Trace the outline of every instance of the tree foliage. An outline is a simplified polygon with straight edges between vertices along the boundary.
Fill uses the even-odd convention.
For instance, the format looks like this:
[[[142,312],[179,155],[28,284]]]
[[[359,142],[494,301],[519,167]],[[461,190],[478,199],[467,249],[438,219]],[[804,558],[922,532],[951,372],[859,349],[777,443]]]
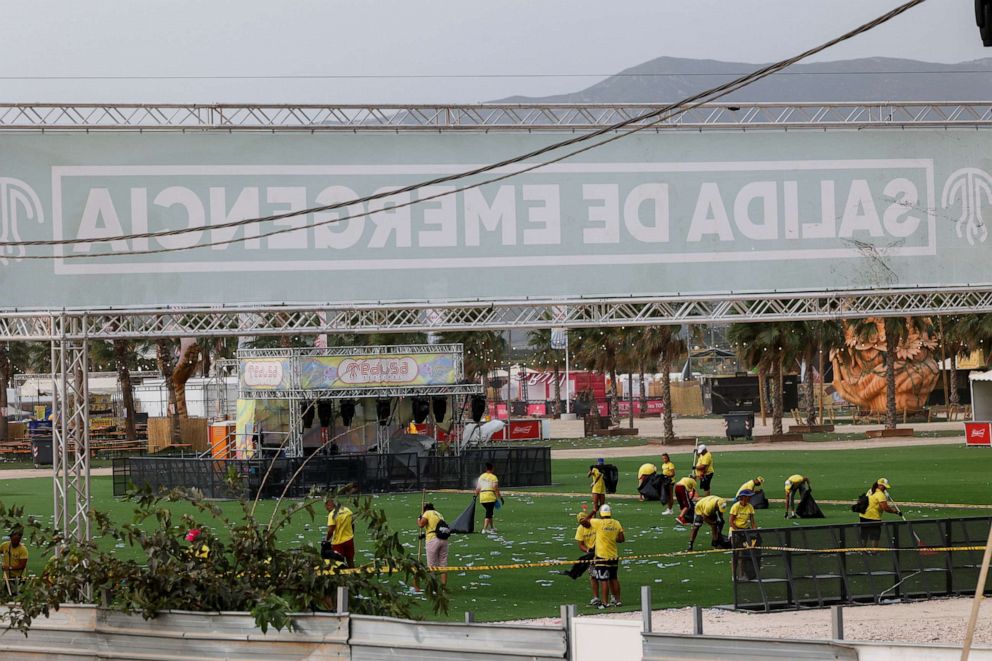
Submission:
[[[406,585],[419,583],[435,612],[447,611],[447,599],[438,578],[407,553],[397,534],[390,530],[383,511],[374,506],[370,497],[354,498],[350,504],[356,520],[367,523],[368,534],[361,542],[374,553],[374,562],[352,573],[327,569],[314,543],[289,548],[279,535],[296,515],[315,517],[316,493],[279,513],[271,524],[255,519],[250,501],[241,500],[240,516],[230,517],[196,491],[177,490],[159,493],[144,491],[132,494],[133,519],[121,524],[95,509],[89,514],[95,541],[82,543],[64,538],[58,530],[36,519],[26,521],[25,537],[34,558],[49,558],[41,568],[23,580],[16,602],[0,615],[5,625],[26,632],[34,621],[67,603],[83,601],[88,594],[108,608],[149,618],[164,610],[221,611],[248,611],[262,630],[288,628],[291,613],[333,610],[337,586],[349,588],[352,612],[406,618],[414,616],[415,598]],[[0,527],[9,528],[23,521],[23,509],[0,504]],[[204,531],[193,546],[185,542],[185,533],[194,527]],[[209,551],[204,558],[197,553],[205,543]],[[179,508],[193,513],[176,514]]]

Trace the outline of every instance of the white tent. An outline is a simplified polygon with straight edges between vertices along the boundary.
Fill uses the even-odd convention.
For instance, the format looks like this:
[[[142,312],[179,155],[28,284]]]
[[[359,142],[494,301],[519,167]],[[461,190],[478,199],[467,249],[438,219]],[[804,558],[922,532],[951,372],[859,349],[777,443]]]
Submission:
[[[992,421],[992,370],[982,372],[976,371],[972,371],[969,375],[971,394],[973,420],[978,421]]]

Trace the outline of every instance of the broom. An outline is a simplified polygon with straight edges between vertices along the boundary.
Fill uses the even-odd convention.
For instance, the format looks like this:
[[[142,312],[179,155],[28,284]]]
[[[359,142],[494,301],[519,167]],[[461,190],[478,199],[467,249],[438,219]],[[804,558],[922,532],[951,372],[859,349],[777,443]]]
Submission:
[[[899,516],[906,524],[907,522],[911,534],[920,550],[921,555],[933,555],[938,552],[931,550],[917,535],[901,510],[886,490],[886,494],[887,502],[895,506]]]
[[[418,543],[417,562],[420,563],[422,555],[423,539],[422,535],[418,533]],[[426,490],[422,489],[422,498],[420,512],[419,516],[423,516],[423,507],[426,501]],[[420,591],[419,582],[415,576],[414,578],[414,589]]]

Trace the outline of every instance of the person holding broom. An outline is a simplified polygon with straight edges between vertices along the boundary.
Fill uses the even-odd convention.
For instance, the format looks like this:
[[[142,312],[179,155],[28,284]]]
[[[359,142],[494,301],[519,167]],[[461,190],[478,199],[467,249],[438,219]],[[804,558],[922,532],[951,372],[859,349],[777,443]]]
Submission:
[[[591,466],[587,474],[592,480],[590,488],[593,502],[593,513],[597,512],[606,502],[605,463],[604,458],[597,458],[597,465]]]
[[[883,512],[887,512],[898,516],[902,515],[895,503],[891,501],[888,492],[891,486],[887,479],[883,477],[877,480],[867,492],[867,509],[859,516],[861,542],[863,546],[878,547],[881,535],[881,521]]]

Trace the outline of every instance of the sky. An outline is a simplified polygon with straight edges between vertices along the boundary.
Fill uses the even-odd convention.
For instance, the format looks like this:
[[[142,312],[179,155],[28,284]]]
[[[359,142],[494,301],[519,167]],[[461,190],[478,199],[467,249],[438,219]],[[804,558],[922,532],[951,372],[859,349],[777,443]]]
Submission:
[[[435,0],[280,0],[145,0],[126,2],[99,0],[0,0],[3,29],[0,41],[0,102],[285,103],[474,103],[516,94],[539,96],[579,90],[626,68],[660,56],[764,62],[785,58],[835,36],[900,4],[893,0]],[[992,49],[982,48],[970,0],[930,0],[894,21],[819,56],[818,61],[880,56],[949,63],[992,56]],[[283,78],[279,76],[341,76],[345,78]],[[137,77],[132,79],[80,79],[84,77]]]

